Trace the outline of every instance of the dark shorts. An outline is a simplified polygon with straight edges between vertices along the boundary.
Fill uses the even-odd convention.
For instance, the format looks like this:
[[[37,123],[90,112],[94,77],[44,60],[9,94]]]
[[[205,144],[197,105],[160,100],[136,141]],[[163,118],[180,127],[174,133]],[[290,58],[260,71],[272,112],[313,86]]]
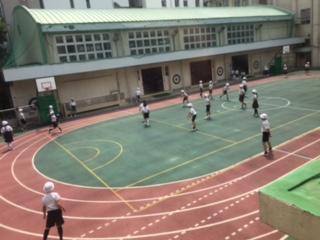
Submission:
[[[143,115],[144,119],[148,119],[149,117],[149,112],[145,113],[143,113]]]
[[[210,95],[211,93],[212,95],[213,90],[214,89],[210,89],[208,90]]]
[[[188,101],[188,97],[186,96],[183,97],[183,102]]]
[[[194,122],[197,116],[198,115],[193,115],[192,118],[192,122]]]
[[[244,100],[244,96],[246,95],[242,94],[240,95],[239,96],[239,100],[242,104]]]
[[[223,90],[223,95],[227,95],[227,91],[225,90]]]
[[[64,221],[61,209],[57,209],[57,210],[48,211],[47,215],[46,226],[48,228],[49,228],[55,225],[60,226],[64,224]]]
[[[76,112],[76,106],[71,106],[71,110],[72,112]]]
[[[244,84],[243,88],[246,93],[247,91],[247,86],[245,85]]]
[[[11,131],[9,132],[4,132],[3,134],[4,140],[6,143],[10,143],[14,141],[13,137],[13,133]]]
[[[57,128],[58,126],[58,122],[52,122],[52,126],[53,128]]]
[[[21,118],[20,121],[22,125],[25,125],[26,124],[26,120],[23,118]]]
[[[264,143],[265,142],[269,142],[270,134],[270,132],[263,132],[262,137],[262,142]]]
[[[210,105],[206,105],[206,112],[209,113],[210,111],[211,106]]]

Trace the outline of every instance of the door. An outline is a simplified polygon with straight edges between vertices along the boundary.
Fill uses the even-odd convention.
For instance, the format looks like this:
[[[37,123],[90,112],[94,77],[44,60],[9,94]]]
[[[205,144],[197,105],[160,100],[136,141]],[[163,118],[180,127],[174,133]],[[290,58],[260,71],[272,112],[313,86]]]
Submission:
[[[196,85],[200,83],[199,82],[201,79],[204,83],[209,81],[212,80],[211,61],[209,60],[205,61],[192,62],[190,63],[191,79],[191,83],[192,85]]]
[[[161,92],[164,90],[163,80],[162,71],[161,67],[155,67],[157,68],[153,68],[143,69],[141,70],[143,83],[144,94],[150,94],[154,93]]]

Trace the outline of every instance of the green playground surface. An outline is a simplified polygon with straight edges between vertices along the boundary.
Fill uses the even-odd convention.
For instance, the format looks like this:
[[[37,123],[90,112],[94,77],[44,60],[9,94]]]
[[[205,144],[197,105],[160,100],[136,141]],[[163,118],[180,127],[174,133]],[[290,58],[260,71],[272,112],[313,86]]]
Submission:
[[[246,99],[248,107],[245,111],[241,110],[237,91],[230,93],[230,103],[216,96],[212,104],[213,120],[204,120],[205,114],[205,101],[201,99],[192,102],[198,114],[196,120],[199,131],[191,132],[191,122],[186,117],[188,110],[180,104],[157,110],[152,110],[152,104],[150,117],[151,127],[145,129],[141,122],[142,117],[137,108],[132,110],[128,117],[103,122],[80,129],[59,137],[42,148],[35,157],[34,162],[37,169],[46,176],[55,180],[71,184],[93,187],[125,187],[144,186],[161,184],[188,179],[209,174],[229,167],[262,152],[260,125],[261,121],[253,116],[251,88]],[[320,79],[312,80],[288,80],[259,85],[255,87],[259,95],[260,112],[267,112],[272,128],[272,144],[275,146],[318,127],[320,120]],[[132,111],[137,112],[133,116]]]
[[[310,163],[291,174],[262,189],[261,192],[288,205],[294,206],[304,211],[320,217],[320,159]]]

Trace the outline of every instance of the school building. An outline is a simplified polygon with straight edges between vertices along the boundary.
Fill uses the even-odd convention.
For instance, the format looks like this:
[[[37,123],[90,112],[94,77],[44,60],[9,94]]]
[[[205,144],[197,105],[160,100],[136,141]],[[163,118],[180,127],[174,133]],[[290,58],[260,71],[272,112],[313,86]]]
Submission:
[[[31,9],[19,5],[14,11],[13,39],[11,57],[3,71],[6,82],[10,82],[10,90],[14,106],[26,105],[33,98],[37,96],[36,78],[54,77],[57,89],[53,93],[62,110],[67,112],[70,98],[77,100],[79,111],[86,111],[116,105],[122,106],[131,102],[137,87],[141,88],[144,95],[151,96],[171,93],[198,84],[200,79],[206,82],[211,80],[219,82],[229,80],[232,68],[251,76],[262,74],[265,65],[272,65],[275,71],[281,71],[283,61],[290,66],[296,66],[297,57],[294,50],[306,41],[304,37],[295,37],[295,17],[291,12],[268,6],[258,6],[215,8],[171,8],[149,9]],[[283,46],[290,46],[290,53],[282,54]]]

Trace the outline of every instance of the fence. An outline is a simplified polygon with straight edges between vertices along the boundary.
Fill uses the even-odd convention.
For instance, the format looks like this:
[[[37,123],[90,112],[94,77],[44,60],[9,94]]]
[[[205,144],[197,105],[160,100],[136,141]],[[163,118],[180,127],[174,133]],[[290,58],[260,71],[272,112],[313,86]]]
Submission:
[[[16,132],[17,131],[21,130],[22,125],[21,124],[19,116],[19,108],[21,108],[26,120],[26,123],[25,128],[28,129],[34,128],[40,126],[41,124],[38,111],[36,107],[33,105],[27,105],[25,106],[21,106],[18,108],[12,108],[8,109],[0,110],[0,117],[1,123],[3,120],[8,121],[8,122],[13,128]]]

